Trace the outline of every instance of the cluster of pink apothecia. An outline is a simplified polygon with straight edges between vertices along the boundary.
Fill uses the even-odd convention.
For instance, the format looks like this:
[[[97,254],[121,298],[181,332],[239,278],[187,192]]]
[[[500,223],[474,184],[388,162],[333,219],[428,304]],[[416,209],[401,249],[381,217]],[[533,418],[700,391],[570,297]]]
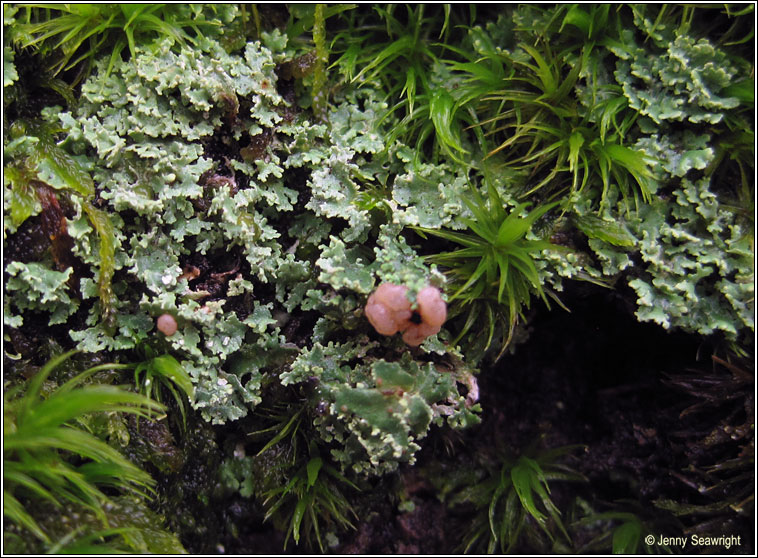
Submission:
[[[447,307],[438,288],[430,286],[422,288],[416,296],[417,308],[412,310],[411,303],[406,296],[408,288],[404,286],[390,283],[383,283],[369,296],[365,310],[366,316],[378,333],[385,335],[393,335],[398,332],[403,332],[403,340],[409,345],[418,347],[426,338],[439,332],[447,316]]]

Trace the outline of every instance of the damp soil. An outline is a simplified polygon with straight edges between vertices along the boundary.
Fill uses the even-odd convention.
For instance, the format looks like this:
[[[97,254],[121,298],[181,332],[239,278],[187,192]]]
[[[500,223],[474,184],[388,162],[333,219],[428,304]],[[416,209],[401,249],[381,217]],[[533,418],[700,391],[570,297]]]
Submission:
[[[584,483],[553,483],[551,497],[561,511],[574,507],[578,497],[598,511],[613,508],[613,502],[633,502],[637,511],[654,529],[660,516],[662,532],[670,528],[671,514],[662,513],[655,503],[665,501],[692,506],[713,503],[692,483],[693,445],[684,443],[682,433],[692,429],[690,440],[734,417],[718,404],[704,409],[693,423],[680,415],[698,400],[670,382],[678,374],[713,370],[711,359],[719,340],[666,331],[655,324],[641,324],[635,318],[628,293],[578,283],[562,294],[562,300],[571,311],[537,309],[529,320],[529,337],[495,364],[484,368],[478,376],[482,405],[481,424],[463,432],[434,427],[423,443],[415,465],[401,467],[397,473],[369,481],[361,492],[348,496],[358,516],[354,530],[339,533],[339,542],[329,550],[341,554],[446,554],[460,552],[473,509],[449,506],[440,492],[439,476],[498,459],[499,455],[518,455],[531,445],[545,448],[578,445],[563,462],[587,479]],[[222,427],[197,426],[195,448],[203,447],[204,457],[191,457],[179,473],[162,477],[164,504],[179,508],[171,524],[190,553],[283,554],[284,534],[263,520],[263,509],[251,499],[220,491],[214,471],[225,448],[245,434],[244,421]],[[716,514],[676,518],[675,531],[741,535],[741,545],[726,552],[753,553],[753,517],[723,510]],[[738,442],[700,448],[701,463],[736,456],[745,445]],[[575,551],[599,533],[572,532]],[[543,553],[554,550],[524,543],[515,551]],[[295,554],[319,550],[296,547],[290,540],[286,553]],[[748,396],[748,413],[753,399]],[[201,502],[199,492],[208,495]]]

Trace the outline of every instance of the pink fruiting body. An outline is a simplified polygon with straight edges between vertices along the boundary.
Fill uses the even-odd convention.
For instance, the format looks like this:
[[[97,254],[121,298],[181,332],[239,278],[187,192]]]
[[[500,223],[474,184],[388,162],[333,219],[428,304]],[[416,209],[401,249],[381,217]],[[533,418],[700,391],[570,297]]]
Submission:
[[[172,315],[168,314],[163,314],[157,318],[157,329],[162,332],[165,336],[169,337],[176,333],[178,327],[176,320]]]
[[[376,330],[382,335],[392,335],[407,328],[412,314],[410,301],[406,298],[407,287],[386,283],[382,283],[369,297],[365,310],[367,317]]]
[[[411,304],[407,297],[407,287],[390,283],[383,283],[369,296],[365,311],[367,317],[378,333],[385,335],[393,335],[398,332],[403,332],[403,339],[408,345],[415,346],[420,345],[426,338],[439,332],[447,316],[446,304],[442,298],[440,290],[435,287],[429,286],[422,288],[417,295],[417,308],[415,312],[411,310]]]

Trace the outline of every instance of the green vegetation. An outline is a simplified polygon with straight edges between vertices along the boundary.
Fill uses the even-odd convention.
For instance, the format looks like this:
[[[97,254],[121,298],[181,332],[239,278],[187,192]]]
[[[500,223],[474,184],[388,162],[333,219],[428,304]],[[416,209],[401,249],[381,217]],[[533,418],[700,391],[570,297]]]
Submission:
[[[306,422],[307,407],[300,405],[292,416],[286,414],[290,408],[281,401],[273,411],[261,410],[258,415],[275,424],[249,434],[252,439],[269,439],[254,457],[233,456],[222,464],[221,480],[226,486],[238,491],[245,499],[253,496],[260,499],[265,510],[264,522],[271,520],[286,533],[284,544],[285,549],[291,537],[298,546],[302,539],[306,548],[313,548],[315,539],[321,552],[325,552],[327,540],[335,537],[334,533],[355,527],[349,518],[357,516],[341,490],[360,490],[357,486],[317,453],[318,449]]]
[[[396,112],[403,112],[405,116],[398,120],[389,136],[389,144],[401,135],[405,143],[415,146],[417,157],[423,151],[425,141],[431,135],[445,154],[458,160],[464,149],[452,134],[452,97],[434,73],[444,46],[435,41],[449,36],[455,24],[451,19],[451,6],[414,6],[390,6],[374,8],[376,13],[350,14],[352,29],[361,29],[361,33],[346,31],[336,35],[334,51],[341,54],[334,64],[351,83],[379,83],[389,109],[381,119],[390,119]],[[445,13],[441,19],[437,12],[429,16],[429,11],[440,9]]]
[[[196,39],[204,36],[203,32],[219,26],[228,18],[229,10],[222,6],[209,8],[213,17],[206,20],[201,5],[145,4],[40,4],[23,8],[16,15],[17,22],[12,28],[12,42],[22,48],[32,47],[40,51],[41,55],[53,61],[48,69],[55,75],[81,65],[74,83],[87,76],[98,56],[110,53],[106,76],[121,58],[123,50],[127,47],[131,56],[136,56],[138,46],[143,48],[156,39],[166,37],[180,44],[196,43]],[[190,35],[186,30],[191,30],[195,36]]]
[[[486,317],[488,334],[483,350],[488,350],[497,326],[504,332],[499,357],[511,340],[519,315],[523,316],[522,307],[529,307],[532,293],[537,293],[546,304],[547,300],[532,256],[542,250],[557,248],[545,240],[529,240],[525,238],[535,221],[557,204],[549,204],[521,216],[527,204],[520,204],[507,213],[505,205],[495,189],[490,186],[488,204],[476,191],[473,200],[463,199],[474,218],[462,221],[473,234],[431,229],[417,229],[463,246],[460,250],[432,255],[430,260],[450,270],[448,274],[451,290],[450,301],[460,301],[451,315],[467,312],[464,325],[454,342],[458,341],[471,330],[472,326]]]
[[[697,516],[741,522],[751,501],[751,366],[728,360],[749,358],[754,350],[754,7],[746,5],[356,5],[4,4],[4,363],[6,540],[22,551],[184,551],[177,536],[159,527],[167,515],[172,529],[212,549],[250,543],[238,530],[261,524],[304,551],[413,551],[410,542],[370,544],[374,509],[393,509],[409,541],[428,511],[411,487],[430,482],[446,515],[473,510],[461,548],[470,551],[653,551],[641,541],[661,523],[672,533],[711,531]],[[665,453],[669,463],[634,458],[635,473],[688,460],[693,468],[670,477],[701,491],[683,495],[665,484],[658,499],[643,484],[613,485],[626,499],[596,494],[595,480],[614,475],[629,464],[593,428],[547,420],[592,394],[602,402],[628,390],[632,399],[659,403],[621,373],[623,353],[600,356],[608,374],[576,367],[558,376],[592,381],[583,392],[540,386],[549,403],[525,402],[524,417],[504,419],[515,396],[497,384],[525,367],[535,376],[554,372],[538,363],[515,364],[521,346],[564,311],[580,313],[599,285],[638,327],[648,326],[664,339],[694,339],[722,371],[675,377],[670,384],[703,401],[683,411],[676,430],[667,408],[650,428],[637,427],[625,451],[663,445],[689,448]],[[410,321],[419,291],[430,284],[444,294],[450,320],[417,348],[376,332],[363,313],[369,295],[383,282],[407,287]],[[574,443],[600,446],[606,469],[575,457],[571,470],[556,461]],[[549,339],[549,351],[587,351],[580,338],[596,334],[569,327]],[[207,512],[221,496],[235,499],[236,511],[217,519],[230,538],[214,540]],[[556,446],[535,454],[524,446],[525,429]],[[446,453],[437,480],[427,473],[442,440]],[[609,424],[631,423],[620,409],[609,408]],[[62,529],[51,510],[82,519]],[[487,458],[492,441],[513,459]],[[155,324],[164,314],[172,317],[170,334]],[[597,422],[591,410],[566,420]],[[173,514],[178,501],[188,505],[187,516]],[[459,476],[450,463],[475,467]]]
[[[118,413],[127,413],[149,420],[155,419],[162,406],[148,398],[115,386],[89,382],[98,372],[122,369],[123,365],[107,364],[90,367],[42,396],[43,385],[57,367],[75,354],[73,350],[50,359],[26,385],[4,390],[3,476],[4,492],[4,516],[27,530],[43,543],[48,551],[54,553],[62,549],[68,552],[102,552],[119,547],[119,543],[134,551],[157,550],[158,541],[139,544],[142,536],[151,537],[147,532],[141,534],[138,522],[113,528],[114,507],[120,508],[108,494],[134,495],[143,500],[154,494],[155,481],[149,475],[96,435],[90,431],[94,415],[111,416]],[[89,532],[81,525],[57,540],[45,531],[22,502],[29,499],[49,502],[58,510],[68,510],[72,505],[92,514],[101,527]],[[181,549],[181,545],[175,540],[165,548]]]
[[[472,502],[479,512],[472,524],[470,532],[465,536],[464,552],[487,548],[486,552],[491,554],[497,549],[503,553],[511,552],[523,536],[541,538],[533,530],[538,529],[548,540],[546,549],[556,549],[556,536],[560,536],[565,544],[571,544],[571,539],[561,519],[561,513],[550,497],[550,485],[556,481],[584,481],[583,477],[564,465],[556,463],[557,458],[575,448],[565,447],[541,453],[533,458],[523,455],[516,459],[504,460],[500,469],[488,478],[472,486],[466,487],[453,498],[454,503]]]
[[[191,404],[194,394],[194,389],[190,377],[173,356],[166,354],[156,356],[150,346],[146,346],[142,349],[148,358],[144,361],[135,365],[134,370],[135,383],[143,395],[158,402],[162,402],[161,387],[165,387],[169,391],[176,402],[182,417],[182,424],[186,424],[185,400],[188,398]],[[177,387],[183,392],[183,396],[177,391]]]
[[[321,534],[320,522],[335,523],[339,529],[354,528],[348,517],[356,514],[338,487],[341,484],[357,489],[355,485],[333,467],[324,463],[320,457],[312,457],[293,474],[286,486],[274,488],[265,493],[264,505],[267,506],[266,519],[279,514],[285,518],[284,523],[289,525],[286,529],[285,549],[290,536],[299,544],[302,530],[305,534],[309,542],[314,532],[321,552],[325,552],[324,540]]]

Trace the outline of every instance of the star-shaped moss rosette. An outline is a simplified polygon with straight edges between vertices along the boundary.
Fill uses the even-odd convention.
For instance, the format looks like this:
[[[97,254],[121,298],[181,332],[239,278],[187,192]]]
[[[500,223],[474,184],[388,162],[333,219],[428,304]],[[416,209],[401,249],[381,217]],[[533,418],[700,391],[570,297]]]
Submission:
[[[467,232],[425,228],[415,229],[424,234],[430,234],[463,246],[458,250],[430,255],[428,259],[446,269],[453,293],[449,298],[451,305],[451,317],[466,314],[465,321],[454,343],[462,340],[475,324],[486,323],[488,333],[484,351],[489,348],[498,326],[503,332],[500,355],[509,343],[519,316],[523,317],[523,308],[529,308],[532,295],[536,294],[549,306],[534,260],[534,255],[544,250],[558,247],[545,240],[530,240],[525,237],[535,221],[556,206],[558,202],[543,205],[522,216],[529,203],[521,203],[508,213],[496,189],[490,186],[487,201],[476,190],[472,190],[471,197],[464,200],[474,217],[462,220],[468,228]]]

